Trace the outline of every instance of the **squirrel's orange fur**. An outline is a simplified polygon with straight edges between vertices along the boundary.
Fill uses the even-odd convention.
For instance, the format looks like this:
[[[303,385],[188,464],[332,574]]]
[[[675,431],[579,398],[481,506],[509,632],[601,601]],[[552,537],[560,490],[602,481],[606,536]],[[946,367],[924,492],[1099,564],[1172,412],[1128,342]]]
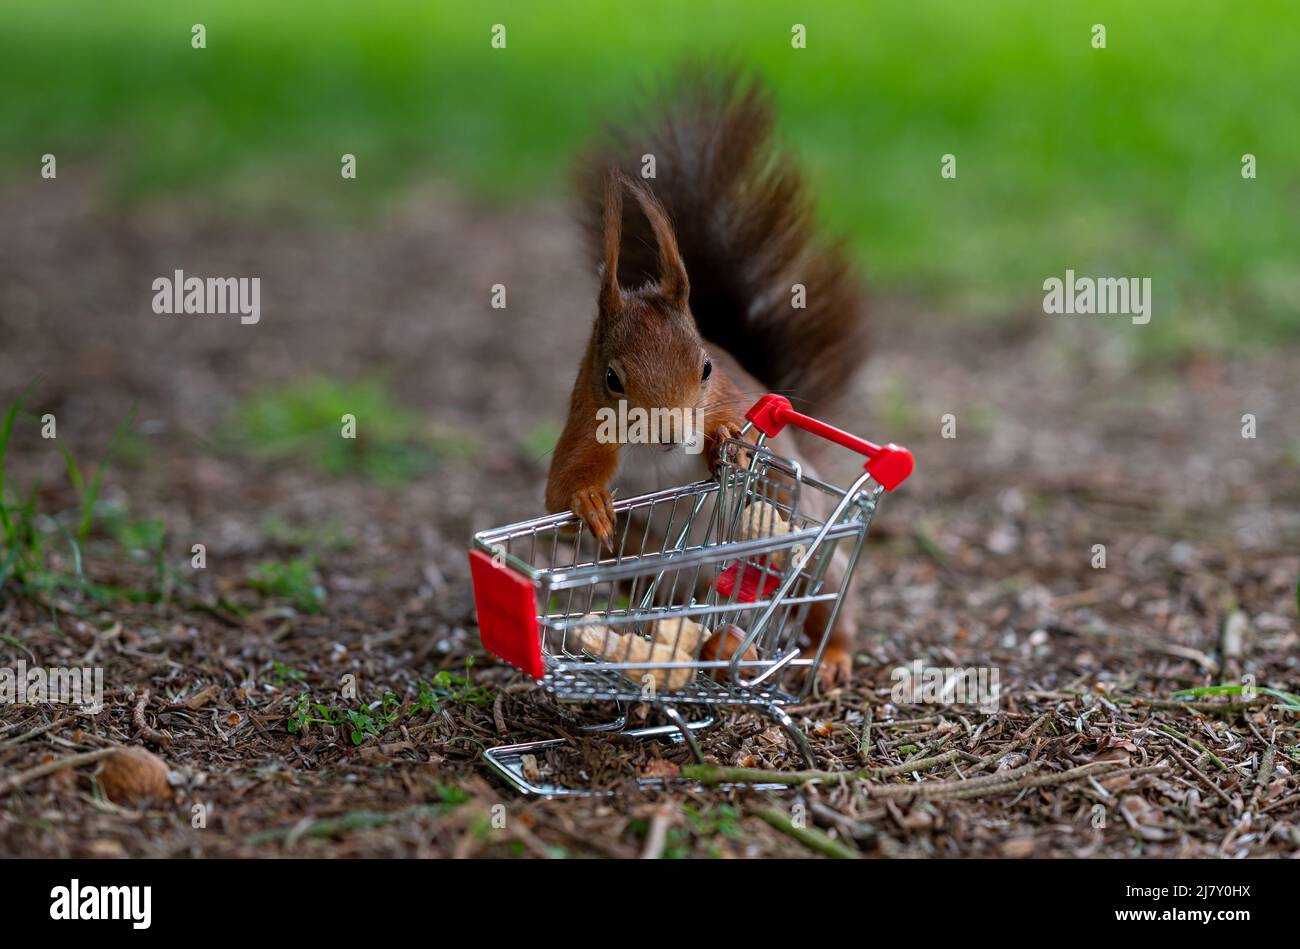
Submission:
[[[618,477],[651,467],[639,461],[629,473],[619,467],[628,446],[597,441],[598,411],[625,400],[628,407],[699,410],[705,451],[695,457],[696,477],[706,477],[717,462],[719,444],[744,426],[744,411],[765,391],[780,391],[813,412],[825,412],[865,356],[864,313],[861,290],[842,251],[816,241],[809,202],[797,167],[772,146],[773,113],[761,90],[734,77],[684,72],[667,96],[668,106],[648,123],[611,131],[580,163],[576,180],[589,197],[588,233],[601,265],[596,317],[571,396],[568,419],[555,449],[546,490],[546,507],[553,512],[573,509],[606,546],[613,545],[615,518],[610,490]],[[848,611],[842,609],[821,661],[824,682],[847,675],[852,661]],[[799,449],[783,434],[773,450],[799,458]],[[645,155],[655,156],[655,178],[647,180],[638,175]],[[815,603],[807,627],[824,627],[824,605]],[[806,308],[793,308],[793,285],[805,287]],[[664,448],[691,470],[681,443]],[[691,479],[679,476],[667,483],[642,487],[666,487]]]

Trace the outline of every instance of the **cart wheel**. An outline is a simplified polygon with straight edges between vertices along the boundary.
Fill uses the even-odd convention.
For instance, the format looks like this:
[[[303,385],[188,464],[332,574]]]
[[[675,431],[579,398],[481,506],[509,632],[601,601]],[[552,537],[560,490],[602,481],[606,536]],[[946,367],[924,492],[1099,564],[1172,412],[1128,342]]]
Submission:
[[[808,769],[816,769],[817,765],[810,744],[802,731],[780,705],[772,704],[765,707],[767,711],[793,740],[798,748]]]
[[[663,710],[664,714],[678,729],[683,739],[690,749],[697,763],[701,764],[705,763],[701,750],[690,725],[676,708],[672,706],[664,705]]]

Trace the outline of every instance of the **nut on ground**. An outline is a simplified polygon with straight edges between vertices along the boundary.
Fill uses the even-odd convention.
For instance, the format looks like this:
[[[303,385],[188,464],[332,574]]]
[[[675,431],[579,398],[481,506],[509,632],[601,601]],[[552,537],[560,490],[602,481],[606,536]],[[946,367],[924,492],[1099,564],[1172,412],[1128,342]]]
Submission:
[[[149,800],[170,800],[174,795],[168,780],[168,767],[161,759],[145,749],[137,747],[122,747],[114,750],[104,761],[98,774],[98,781],[106,796],[116,804],[132,804]]]

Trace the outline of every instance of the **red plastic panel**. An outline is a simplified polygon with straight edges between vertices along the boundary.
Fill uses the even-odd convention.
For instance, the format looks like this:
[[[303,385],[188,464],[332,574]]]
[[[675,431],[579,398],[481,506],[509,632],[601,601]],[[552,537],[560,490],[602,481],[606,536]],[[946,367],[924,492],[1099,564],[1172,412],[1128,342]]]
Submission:
[[[544,673],[536,611],[536,592],[531,582],[507,566],[494,564],[492,557],[479,550],[470,550],[469,559],[482,645],[494,654],[534,678],[541,678]]]
[[[739,590],[735,600],[746,602],[753,602],[760,598],[766,598],[780,585],[780,576],[762,568],[765,558],[760,558],[754,562],[736,562],[716,577],[713,585],[722,596],[730,599],[739,584]],[[760,580],[762,585],[760,592]]]

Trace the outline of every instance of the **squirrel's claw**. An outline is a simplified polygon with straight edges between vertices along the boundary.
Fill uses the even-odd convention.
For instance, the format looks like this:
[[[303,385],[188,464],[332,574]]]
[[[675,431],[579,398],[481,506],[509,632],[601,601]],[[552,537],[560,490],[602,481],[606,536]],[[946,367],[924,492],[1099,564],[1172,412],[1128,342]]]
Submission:
[[[722,450],[725,443],[728,439],[739,439],[742,426],[723,421],[717,425],[710,434],[707,442],[710,470],[713,475],[717,475],[722,465]],[[739,467],[743,468],[749,466],[750,452],[737,448],[734,463]]]
[[[570,509],[583,520],[602,546],[613,552],[613,537],[616,519],[612,495],[603,486],[578,490],[570,499]]]

